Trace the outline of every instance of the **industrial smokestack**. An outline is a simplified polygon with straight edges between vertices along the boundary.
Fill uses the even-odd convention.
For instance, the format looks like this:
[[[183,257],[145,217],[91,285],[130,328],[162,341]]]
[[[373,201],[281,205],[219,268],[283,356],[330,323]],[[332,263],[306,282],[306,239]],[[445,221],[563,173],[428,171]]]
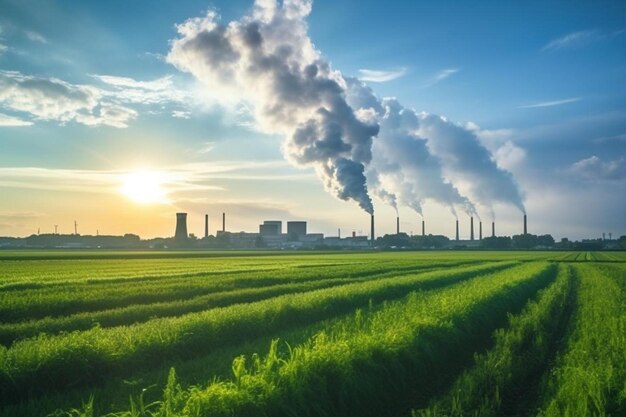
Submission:
[[[338,237],[340,240],[341,236],[341,230],[342,229],[338,228]]]
[[[352,237],[355,238],[356,236],[356,231],[353,231],[352,233]]]
[[[224,212],[223,211],[222,222],[222,231],[225,232],[226,230],[226,216]]]
[[[525,236],[527,233],[527,216],[528,215],[524,214],[523,221],[523,232]]]
[[[400,233],[400,226],[399,215],[396,220],[397,220],[397,235],[401,234]]]
[[[471,217],[470,220],[470,240],[473,241],[474,241],[474,226],[473,217]]]
[[[456,223],[456,241],[459,241],[459,221],[457,218]]]
[[[495,231],[495,222],[492,222],[492,237],[495,237],[496,236]]]
[[[482,221],[479,221],[479,240],[482,240]]]
[[[426,221],[422,220],[422,236],[425,236],[425,222]]]
[[[372,243],[374,242],[375,238],[374,216],[372,213],[371,218],[371,239]]]
[[[181,241],[188,240],[187,225],[187,213],[176,213],[176,222],[175,239]]]
[[[209,233],[208,222],[208,214],[205,214],[205,224],[204,237],[205,239],[208,238]]]

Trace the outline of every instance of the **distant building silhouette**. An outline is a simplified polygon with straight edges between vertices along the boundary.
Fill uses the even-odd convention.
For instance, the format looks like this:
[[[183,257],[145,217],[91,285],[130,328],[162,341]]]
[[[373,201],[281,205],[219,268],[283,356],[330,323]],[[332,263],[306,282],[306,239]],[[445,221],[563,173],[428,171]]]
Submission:
[[[188,239],[187,224],[187,213],[176,213],[176,224],[175,239],[178,241],[185,241]]]

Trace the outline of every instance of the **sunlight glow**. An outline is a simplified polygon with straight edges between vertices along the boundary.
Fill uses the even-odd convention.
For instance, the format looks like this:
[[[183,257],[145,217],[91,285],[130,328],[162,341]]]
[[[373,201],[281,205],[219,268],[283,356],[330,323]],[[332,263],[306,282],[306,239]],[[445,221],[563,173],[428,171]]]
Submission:
[[[119,191],[128,198],[138,203],[144,204],[167,203],[167,191],[163,186],[166,180],[165,175],[159,172],[144,170],[130,172],[122,177],[122,185]]]

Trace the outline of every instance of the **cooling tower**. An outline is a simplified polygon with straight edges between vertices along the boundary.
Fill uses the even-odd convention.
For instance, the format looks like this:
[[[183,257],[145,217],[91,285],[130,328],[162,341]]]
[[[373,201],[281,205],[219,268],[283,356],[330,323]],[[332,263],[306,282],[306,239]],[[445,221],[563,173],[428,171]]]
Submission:
[[[187,223],[187,213],[176,213],[176,223],[175,240],[188,240]]]

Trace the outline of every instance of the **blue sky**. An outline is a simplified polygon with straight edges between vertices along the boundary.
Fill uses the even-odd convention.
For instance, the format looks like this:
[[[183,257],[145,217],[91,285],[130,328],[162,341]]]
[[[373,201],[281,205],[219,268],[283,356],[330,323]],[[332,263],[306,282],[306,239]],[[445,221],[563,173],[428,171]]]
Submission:
[[[190,211],[191,229],[199,229],[204,211],[217,218],[222,210],[233,214],[228,218],[234,230],[254,230],[262,218],[309,219],[312,229],[334,234],[337,228],[367,231],[368,218],[352,201],[341,201],[325,191],[311,164],[287,162],[284,156],[285,134],[258,128],[253,102],[209,89],[199,75],[166,61],[174,40],[180,37],[176,25],[216,9],[224,25],[250,13],[253,1],[89,1],[81,2],[0,0],[0,205],[0,235],[27,235],[55,224],[70,224],[77,218],[85,233],[131,231],[145,236],[170,235],[174,210]],[[538,2],[438,2],[317,1],[304,19],[308,24],[308,37],[325,61],[345,77],[360,77],[378,97],[394,97],[407,109],[439,115],[472,131],[502,169],[511,172],[524,198],[534,232],[575,238],[600,236],[602,232],[626,235],[626,219],[622,209],[626,200],[626,7],[621,1]],[[142,205],[117,191],[128,175],[139,168],[166,172],[169,201]],[[424,212],[432,233],[453,234],[453,220],[445,206],[425,199]],[[508,203],[494,205],[500,232],[508,234],[519,233],[519,214]],[[380,233],[393,231],[395,212],[374,195]],[[60,101],[38,101],[39,89],[53,85],[71,92]],[[419,231],[419,216],[401,205],[402,228]],[[469,200],[461,177],[455,185]],[[479,215],[489,220],[485,208],[477,202]],[[456,178],[443,162],[445,179]],[[54,97],[55,91],[46,90],[47,97]],[[122,213],[115,221],[109,213]]]

